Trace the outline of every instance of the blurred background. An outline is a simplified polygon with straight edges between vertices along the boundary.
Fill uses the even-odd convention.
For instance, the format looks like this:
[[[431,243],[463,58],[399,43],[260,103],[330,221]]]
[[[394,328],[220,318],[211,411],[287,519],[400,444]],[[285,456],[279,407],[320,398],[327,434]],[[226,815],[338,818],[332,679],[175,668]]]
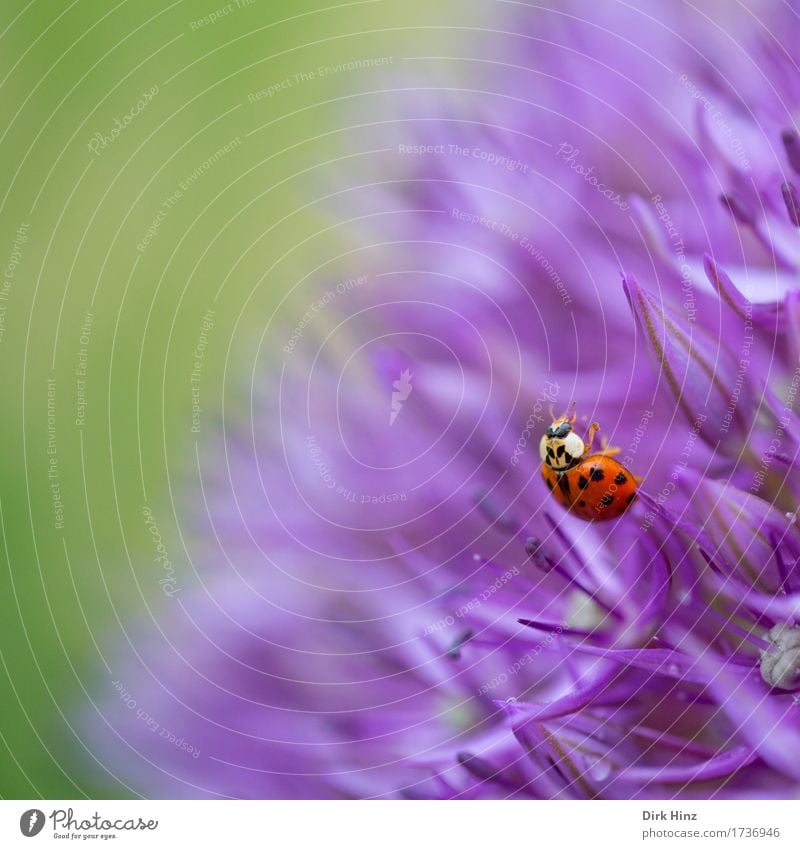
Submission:
[[[130,618],[164,602],[189,567],[174,503],[196,466],[196,440],[218,417],[238,361],[250,359],[273,315],[279,326],[294,326],[304,286],[347,269],[347,241],[328,216],[336,175],[348,158],[360,155],[357,130],[346,133],[352,101],[375,88],[376,74],[423,56],[441,56],[443,20],[467,25],[469,14],[444,2],[304,2],[276,0],[54,4],[8,0],[0,22],[0,95],[2,102],[0,177],[0,354],[4,415],[0,499],[3,567],[0,571],[0,794],[4,797],[118,797],[129,791],[110,776],[102,782],[73,720],[98,675],[108,675],[107,654]],[[447,52],[458,57],[457,28],[447,29]]]
[[[780,85],[768,97],[762,76],[783,74],[771,41],[751,23],[751,14],[778,7],[754,0],[733,13],[722,1],[647,6],[555,0],[549,9],[515,0],[355,0],[203,0],[54,3],[8,0],[0,18],[0,359],[5,417],[0,449],[0,796],[7,798],[117,798],[134,793],[111,770],[131,745],[118,736],[113,757],[90,747],[94,699],[132,707],[119,656],[150,652],[178,620],[173,597],[203,581],[194,570],[218,565],[194,522],[205,512],[204,481],[226,475],[227,445],[243,448],[235,460],[247,467],[247,425],[261,421],[247,402],[265,395],[264,364],[298,370],[300,357],[281,357],[321,293],[388,267],[416,274],[428,267],[496,284],[495,258],[510,257],[509,274],[547,315],[564,316],[558,265],[577,298],[569,314],[593,327],[602,313],[607,362],[629,364],[631,319],[618,276],[620,269],[680,286],[679,255],[695,257],[694,284],[710,289],[699,260],[708,245],[738,276],[751,267],[767,302],[777,297],[772,256],[756,233],[738,227],[726,204],[752,171],[763,181],[779,231],[790,226],[780,192],[787,114]],[[569,396],[604,403],[604,431],[614,434],[613,416],[627,414],[629,429],[641,421],[640,408],[596,387],[603,363],[588,343],[577,360],[567,344],[544,371],[542,350],[529,350],[545,378],[555,368],[584,380]],[[664,241],[649,205],[612,205],[588,180],[596,165],[619,196],[669,200],[681,247]],[[533,234],[553,260],[462,218],[457,213],[479,212]],[[414,142],[456,139],[474,155],[413,150]],[[653,457],[675,411],[671,400],[648,430]],[[340,401],[339,386],[323,371],[323,427]],[[519,309],[513,319],[530,338],[544,338],[527,314]],[[768,116],[754,132],[739,97]],[[724,26],[727,20],[748,61],[737,61]],[[441,284],[438,294],[462,311],[465,303]],[[239,440],[212,439],[229,421]],[[440,231],[419,213],[448,214]],[[326,334],[332,309],[307,334]],[[505,159],[479,159],[474,151],[506,151]],[[320,491],[316,460],[305,472]],[[528,400],[540,390],[526,370]],[[219,491],[246,490],[250,476]],[[796,76],[785,81],[795,103]],[[402,275],[393,284],[405,304]],[[385,430],[387,408],[374,413]],[[376,512],[358,518],[382,525]],[[369,431],[357,420],[354,439]]]

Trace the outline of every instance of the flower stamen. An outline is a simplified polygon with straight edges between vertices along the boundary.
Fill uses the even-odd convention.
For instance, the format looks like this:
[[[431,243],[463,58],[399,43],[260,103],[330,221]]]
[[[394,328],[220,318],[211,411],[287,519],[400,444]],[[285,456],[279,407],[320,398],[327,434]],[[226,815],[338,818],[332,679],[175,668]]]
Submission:
[[[761,676],[766,683],[775,688],[785,690],[792,690],[800,686],[800,628],[785,623],[776,625],[769,630],[767,637],[772,645],[762,653],[760,665]]]

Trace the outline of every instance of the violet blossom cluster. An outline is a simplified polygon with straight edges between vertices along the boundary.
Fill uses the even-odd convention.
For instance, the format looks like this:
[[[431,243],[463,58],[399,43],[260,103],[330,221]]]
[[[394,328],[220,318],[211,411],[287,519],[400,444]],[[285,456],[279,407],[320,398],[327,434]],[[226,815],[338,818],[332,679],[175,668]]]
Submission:
[[[155,626],[142,626],[115,665],[115,676],[159,725],[180,733],[196,757],[155,733],[112,694],[98,699],[91,735],[104,766],[143,795],[257,798],[796,798],[800,785],[800,532],[797,524],[800,361],[800,134],[800,20],[796,5],[654,3],[642,7],[574,2],[533,9],[508,5],[507,19],[473,36],[458,85],[446,84],[433,64],[411,79],[386,76],[383,91],[363,95],[355,121],[362,151],[336,201],[354,239],[345,274],[363,281],[339,292],[329,279],[318,282],[333,295],[286,344],[294,318],[275,314],[266,328],[274,343],[254,365],[240,402],[202,446],[202,496],[188,492],[182,503],[198,569]],[[583,523],[550,498],[539,474],[538,441],[551,417],[575,402],[581,428],[596,420],[626,466],[643,478],[635,504],[615,521]]]

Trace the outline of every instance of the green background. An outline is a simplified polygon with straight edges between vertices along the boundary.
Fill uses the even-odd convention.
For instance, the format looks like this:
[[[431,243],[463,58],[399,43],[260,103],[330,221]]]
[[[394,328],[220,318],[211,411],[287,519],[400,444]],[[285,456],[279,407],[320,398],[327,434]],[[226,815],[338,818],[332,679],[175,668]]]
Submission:
[[[4,408],[0,487],[3,546],[0,573],[0,796],[66,798],[125,796],[125,787],[112,779],[100,780],[75,724],[105,657],[126,623],[162,600],[154,544],[142,516],[143,505],[152,507],[177,574],[187,567],[173,501],[195,460],[189,379],[206,309],[215,310],[202,367],[201,399],[204,427],[219,407],[228,355],[230,369],[242,340],[259,339],[279,299],[347,249],[318,199],[331,191],[341,159],[352,153],[353,135],[345,133],[352,96],[375,88],[374,73],[348,70],[295,83],[251,104],[247,95],[323,65],[389,55],[401,74],[403,58],[459,53],[453,32],[439,29],[446,17],[462,25],[466,14],[443,3],[403,2],[319,3],[258,0],[232,9],[215,23],[191,25],[225,3],[159,2],[6,2],[0,23],[0,146],[0,285],[9,273],[0,352]],[[137,247],[163,204],[196,168],[237,137],[242,142],[202,173],[170,208],[152,240],[142,252]],[[159,91],[113,140],[95,153],[88,146],[95,133],[107,135],[154,85]],[[63,528],[57,526],[53,482],[63,505]],[[77,424],[79,392],[86,403],[84,424]],[[87,312],[92,314],[89,338],[82,338]],[[280,319],[291,326],[291,304]],[[48,384],[54,389],[48,423]],[[14,234],[26,225],[24,245]],[[75,372],[83,360],[86,381]]]

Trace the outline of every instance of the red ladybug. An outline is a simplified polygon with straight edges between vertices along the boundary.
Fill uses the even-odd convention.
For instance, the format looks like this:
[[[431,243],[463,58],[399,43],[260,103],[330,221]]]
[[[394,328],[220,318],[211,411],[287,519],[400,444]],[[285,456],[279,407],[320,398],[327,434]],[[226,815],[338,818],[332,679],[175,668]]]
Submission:
[[[572,513],[587,521],[609,520],[619,517],[635,499],[640,479],[614,458],[621,449],[607,447],[595,454],[590,453],[595,434],[600,426],[594,422],[589,429],[588,444],[573,430],[577,416],[573,412],[572,416],[565,415],[555,419],[541,439],[540,454],[542,461],[542,476],[548,488],[559,503]]]

